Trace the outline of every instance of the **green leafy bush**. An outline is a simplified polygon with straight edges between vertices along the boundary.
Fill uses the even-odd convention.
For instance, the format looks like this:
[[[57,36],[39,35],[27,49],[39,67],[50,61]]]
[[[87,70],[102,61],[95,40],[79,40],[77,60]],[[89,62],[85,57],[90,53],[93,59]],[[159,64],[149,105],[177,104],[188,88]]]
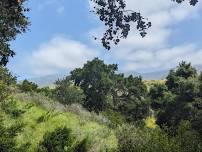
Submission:
[[[157,129],[137,128],[133,126],[126,125],[119,128],[118,133],[118,152],[180,152],[180,148],[179,144],[175,142],[175,140],[168,137],[166,133],[157,128]]]
[[[56,82],[56,87],[54,93],[55,98],[59,101],[64,104],[71,104],[76,103],[83,104],[85,99],[85,94],[84,96],[83,90],[82,90],[78,87],[71,84],[71,82],[65,79],[60,81],[60,80]]]
[[[16,83],[16,78],[14,75],[13,77],[10,71],[9,73],[9,70],[7,68],[0,66],[0,102],[3,102],[9,95],[10,91],[9,87],[12,85],[15,85]]]
[[[202,150],[202,142],[200,141],[200,137],[199,133],[191,128],[191,123],[188,121],[182,121],[179,126],[177,130],[177,136],[175,138],[177,143],[178,141],[179,145],[180,143],[181,151],[186,152],[201,152]]]
[[[72,145],[74,140],[71,135],[71,130],[66,128],[57,128],[55,131],[46,133],[44,136],[43,141],[41,141],[38,147],[38,152],[64,152],[66,151],[71,152],[73,148]]]
[[[16,124],[8,128],[6,128],[3,126],[3,122],[1,118],[0,119],[0,152],[26,152],[28,147],[29,147],[29,144],[28,143],[19,147],[18,146],[16,143],[16,138],[15,138],[19,132],[21,132],[24,125],[20,123],[16,123]]]
[[[32,82],[27,81],[29,80],[25,80],[20,84],[18,84],[19,89],[23,92],[37,92],[38,88],[38,85]]]
[[[75,137],[71,134],[71,130],[66,128],[57,128],[55,131],[46,133],[44,136],[43,141],[40,142],[37,151],[40,152],[87,152],[87,138],[83,139],[82,141],[77,143]]]
[[[14,100],[11,96],[10,98],[7,98],[7,100],[1,104],[1,110],[2,110],[7,114],[8,114],[12,117],[16,118],[21,116],[25,111],[22,110],[17,107],[17,102],[16,104],[15,98]]]

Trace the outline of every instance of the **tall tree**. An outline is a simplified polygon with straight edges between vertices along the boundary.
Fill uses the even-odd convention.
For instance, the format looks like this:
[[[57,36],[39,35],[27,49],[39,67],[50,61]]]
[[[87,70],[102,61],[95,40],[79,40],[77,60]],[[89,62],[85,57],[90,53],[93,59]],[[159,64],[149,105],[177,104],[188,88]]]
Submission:
[[[110,93],[113,87],[113,78],[118,68],[117,65],[113,64],[108,64],[110,65],[105,64],[104,61],[101,60],[97,58],[95,58],[95,59],[86,63],[83,68],[79,69],[76,69],[71,72],[71,79],[74,81],[75,85],[80,86],[86,96],[86,102],[84,103],[85,107],[89,109],[89,110],[93,110],[97,112],[102,111],[106,109],[108,104],[107,103],[108,94]]]
[[[8,63],[9,59],[9,57],[13,57],[15,54],[15,53],[10,47],[10,41],[15,40],[17,35],[23,33],[27,30],[27,26],[29,25],[28,19],[25,15],[26,12],[30,10],[29,9],[23,6],[26,0],[0,0],[0,65],[5,65]]]

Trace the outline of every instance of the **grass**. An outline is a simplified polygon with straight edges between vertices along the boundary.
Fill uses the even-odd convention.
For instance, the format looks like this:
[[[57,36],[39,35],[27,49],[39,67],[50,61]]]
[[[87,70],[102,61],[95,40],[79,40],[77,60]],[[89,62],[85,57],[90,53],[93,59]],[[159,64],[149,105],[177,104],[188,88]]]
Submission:
[[[22,132],[18,134],[17,139],[18,146],[28,143],[32,144],[27,152],[32,152],[36,151],[36,148],[39,142],[43,139],[43,135],[47,132],[52,131],[58,127],[66,127],[71,129],[73,134],[77,137],[78,140],[82,140],[83,138],[88,137],[90,150],[88,151],[96,152],[100,152],[111,151],[117,148],[117,140],[114,131],[109,128],[104,124],[98,123],[97,121],[93,121],[89,119],[83,119],[80,115],[70,112],[60,111],[51,109],[47,109],[38,104],[34,104],[33,102],[22,102],[21,100],[14,98],[16,101],[16,108],[26,111],[18,118],[12,118],[10,115],[3,112],[0,112],[4,119],[4,123],[7,127],[19,121],[26,125],[25,126]]]

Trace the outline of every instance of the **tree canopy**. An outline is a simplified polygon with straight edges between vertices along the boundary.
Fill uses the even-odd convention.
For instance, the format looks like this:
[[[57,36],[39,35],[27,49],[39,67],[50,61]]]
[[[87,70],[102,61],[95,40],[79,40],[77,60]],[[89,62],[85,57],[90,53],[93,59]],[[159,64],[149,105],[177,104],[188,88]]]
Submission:
[[[10,47],[10,41],[15,40],[17,35],[25,32],[26,31],[29,24],[28,19],[25,15],[26,12],[30,10],[29,9],[24,7],[24,2],[27,0],[0,0],[0,65],[5,65],[8,63],[9,59],[9,57],[13,57],[15,54],[15,53]]]
[[[145,37],[147,33],[147,29],[151,27],[152,24],[145,17],[144,18],[140,12],[136,12],[132,10],[127,10],[126,1],[124,0],[91,0],[94,4],[94,10],[91,12],[94,12],[104,24],[106,26],[106,30],[103,36],[100,40],[104,48],[108,49],[109,51],[111,47],[111,43],[114,43],[116,46],[120,41],[121,38],[126,39],[128,35],[131,28],[131,23],[136,23],[136,28],[139,32],[141,36],[141,37]],[[189,0],[190,5],[194,6],[197,4],[198,0]],[[171,0],[178,3],[181,3],[185,0]]]

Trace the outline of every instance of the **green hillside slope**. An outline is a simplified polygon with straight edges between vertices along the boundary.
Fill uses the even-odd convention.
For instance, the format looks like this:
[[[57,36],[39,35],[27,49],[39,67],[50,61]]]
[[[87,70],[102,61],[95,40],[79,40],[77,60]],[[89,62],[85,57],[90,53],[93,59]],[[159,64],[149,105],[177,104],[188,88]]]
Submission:
[[[31,96],[24,94],[18,94],[10,101],[9,105],[4,105],[8,107],[15,105],[15,111],[20,110],[22,114],[17,117],[11,116],[10,114],[6,114],[6,109],[2,110],[0,113],[4,121],[4,124],[8,127],[13,124],[20,123],[18,122],[25,124],[22,132],[18,134],[17,139],[19,146],[27,143],[31,144],[29,151],[32,152],[36,151],[36,148],[39,142],[43,139],[43,135],[47,132],[53,131],[55,129],[59,127],[66,127],[71,129],[73,134],[77,140],[81,140],[87,137],[89,138],[90,151],[96,152],[97,151],[110,151],[117,147],[117,141],[114,132],[101,122],[101,117],[99,121],[99,116],[90,113],[83,110],[76,106],[74,107],[61,107],[61,105],[58,105],[50,102],[53,102],[48,100],[49,104],[37,103],[35,102],[37,97],[33,95]],[[29,99],[31,101],[25,101]]]

